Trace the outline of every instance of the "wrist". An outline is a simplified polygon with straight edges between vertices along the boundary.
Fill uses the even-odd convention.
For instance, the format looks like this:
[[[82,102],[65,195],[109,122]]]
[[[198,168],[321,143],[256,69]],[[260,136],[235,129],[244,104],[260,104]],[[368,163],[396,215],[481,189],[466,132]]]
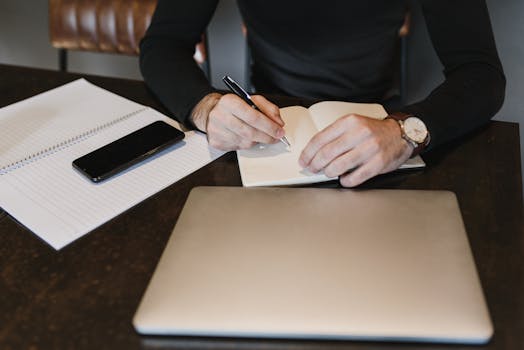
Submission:
[[[222,96],[220,93],[213,92],[203,97],[197,104],[193,109],[189,117],[189,121],[199,130],[205,132],[207,131],[207,126],[209,115],[211,111],[216,105]]]
[[[415,151],[415,146],[411,143],[407,141],[403,136],[402,138],[402,128],[401,126],[395,119],[391,118],[385,118],[384,122],[389,124],[392,129],[394,129],[397,134],[397,138],[398,136],[402,145],[404,145],[402,153],[404,153],[408,154],[410,158],[411,157]]]

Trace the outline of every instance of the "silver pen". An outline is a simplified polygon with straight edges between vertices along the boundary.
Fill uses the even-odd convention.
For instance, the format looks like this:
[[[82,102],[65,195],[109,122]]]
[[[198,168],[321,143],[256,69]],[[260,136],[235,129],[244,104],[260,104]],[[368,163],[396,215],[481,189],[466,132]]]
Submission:
[[[250,95],[235,81],[230,77],[226,75],[222,79],[226,86],[234,93],[241,98],[252,107],[256,110],[260,111],[260,110],[255,104],[252,100]],[[289,147],[291,146],[289,142],[285,136],[284,136],[279,140],[284,144]]]

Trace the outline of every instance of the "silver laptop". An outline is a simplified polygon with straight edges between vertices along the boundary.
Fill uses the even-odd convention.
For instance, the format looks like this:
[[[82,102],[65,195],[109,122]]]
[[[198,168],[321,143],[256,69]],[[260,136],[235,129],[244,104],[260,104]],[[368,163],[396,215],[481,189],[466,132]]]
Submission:
[[[490,339],[493,330],[455,195],[445,191],[374,190],[362,191],[338,189],[289,188],[198,187],[192,190],[133,320],[134,326],[139,333],[163,335],[375,340],[465,343],[485,343]]]

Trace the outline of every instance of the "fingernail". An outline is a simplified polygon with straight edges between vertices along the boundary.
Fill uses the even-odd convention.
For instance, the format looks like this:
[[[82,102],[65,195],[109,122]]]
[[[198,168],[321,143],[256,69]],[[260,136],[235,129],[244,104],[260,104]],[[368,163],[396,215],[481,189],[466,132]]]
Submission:
[[[277,132],[277,138],[279,138],[279,139],[283,137],[285,135],[285,131],[283,129],[279,129]]]

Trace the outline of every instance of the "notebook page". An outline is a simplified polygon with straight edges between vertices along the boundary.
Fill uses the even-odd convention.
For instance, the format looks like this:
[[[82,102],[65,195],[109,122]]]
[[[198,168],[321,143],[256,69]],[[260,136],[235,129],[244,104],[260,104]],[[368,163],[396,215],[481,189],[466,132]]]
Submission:
[[[317,130],[321,130],[334,122],[341,117],[350,114],[356,114],[378,119],[384,119],[388,115],[382,105],[378,104],[356,103],[337,101],[322,101],[309,107],[311,117],[316,126]],[[409,159],[398,168],[402,169],[421,168],[425,166],[425,163],[420,156],[418,156]]]
[[[144,108],[144,106],[107,91],[92,84],[83,79],[80,79],[19,102],[0,109],[0,168],[4,167],[82,134],[89,130],[110,122]]]
[[[0,206],[20,222],[56,249],[61,248],[145,199],[214,160],[223,154],[208,146],[205,136],[200,133],[188,132],[183,142],[169,148],[150,160],[144,162],[105,182],[94,184],[76,171],[71,164],[74,159],[156,120],[163,120],[174,125],[172,120],[151,109],[147,109],[130,118],[91,137],[37,161],[0,176]]]
[[[250,149],[237,151],[239,166],[243,185],[247,187],[259,186],[301,184],[325,181],[330,179],[322,174],[314,174],[300,167],[298,160],[302,151],[310,139],[317,131],[317,130],[310,117],[309,111],[306,108],[298,106],[280,108],[281,116],[285,123],[286,136],[292,147],[287,147],[281,142],[269,145],[261,144],[257,145]]]
[[[319,131],[331,124],[341,117],[350,114],[356,114],[366,116],[377,119],[383,119],[387,117],[387,113],[381,104],[373,104],[357,103],[337,101],[321,101],[309,107],[312,119],[316,127]]]

